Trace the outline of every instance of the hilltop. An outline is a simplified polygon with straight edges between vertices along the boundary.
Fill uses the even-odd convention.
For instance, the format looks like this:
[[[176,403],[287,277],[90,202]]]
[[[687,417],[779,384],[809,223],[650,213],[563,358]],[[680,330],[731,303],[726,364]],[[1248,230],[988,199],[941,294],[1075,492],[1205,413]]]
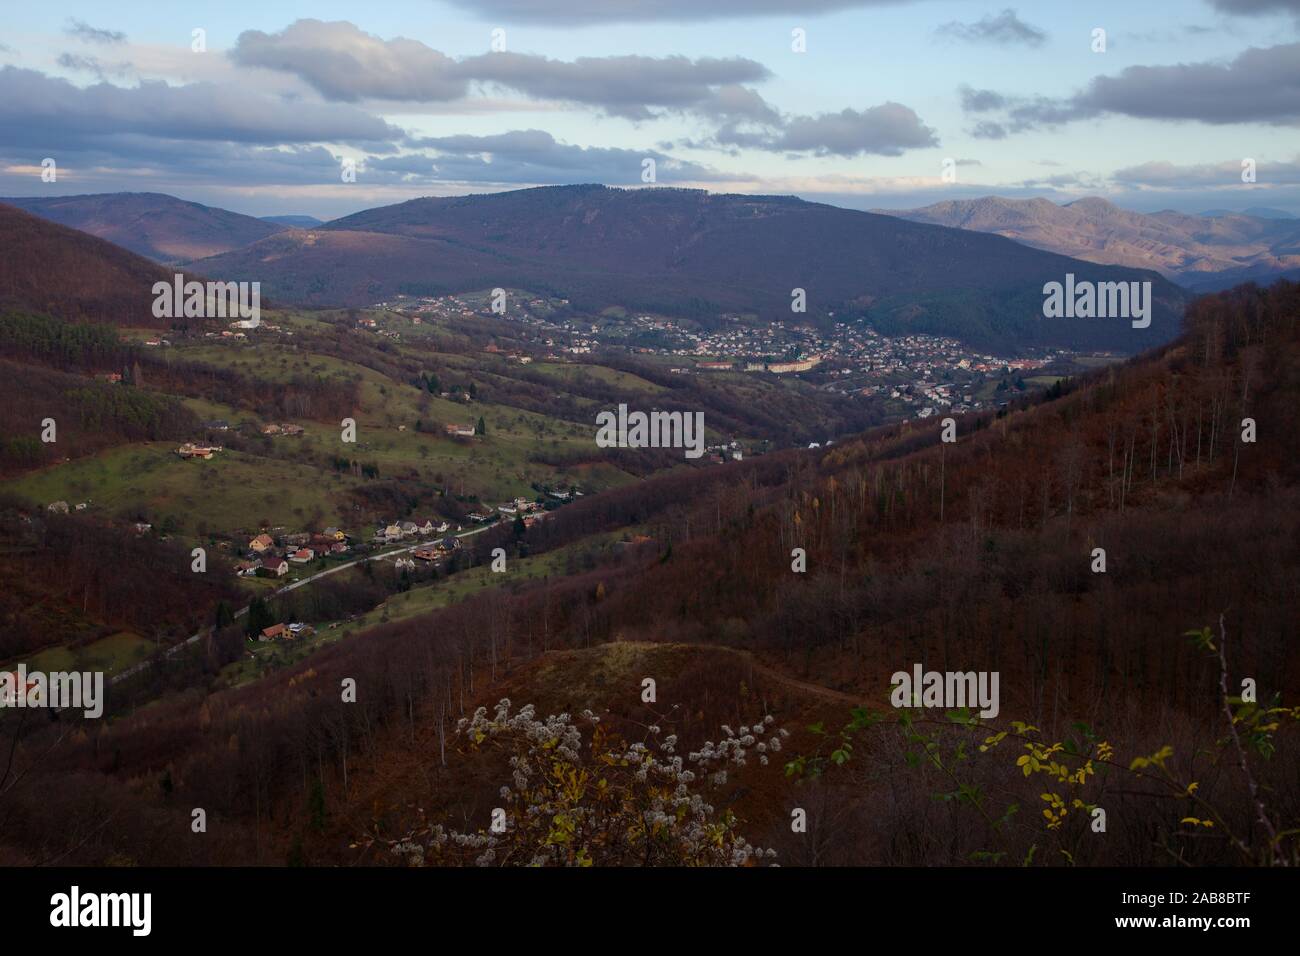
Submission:
[[[168,327],[170,320],[153,318],[153,285],[157,281],[172,282],[172,272],[132,252],[81,231],[47,221],[26,211],[0,203],[0,230],[4,254],[0,258],[0,311],[15,309],[52,315],[71,321],[145,327]]]
[[[1152,273],[1089,264],[994,237],[776,196],[719,195],[697,190],[659,188],[632,190],[593,186],[561,186],[464,197],[418,199],[333,220],[318,229],[273,236],[238,250],[200,261],[195,267],[218,278],[260,280],[271,295],[299,303],[364,305],[399,294],[432,296],[465,289],[523,287],[569,297],[577,308],[594,313],[613,305],[714,321],[721,312],[745,313],[758,322],[846,319],[864,319],[886,334],[926,332],[1008,350],[1052,344],[1135,352],[1173,337],[1184,295],[1176,286]],[[1042,286],[1069,273],[1090,280],[1152,280],[1156,318],[1149,329],[1135,331],[1122,322],[1048,322],[1042,317]],[[792,289],[806,290],[808,315],[791,314]]]
[[[247,245],[284,229],[288,224],[267,221],[163,194],[122,192],[45,198],[0,198],[0,203],[6,203],[62,225],[71,227],[110,241],[123,248],[161,263],[176,263],[218,254]]]
[[[1267,280],[1300,272],[1300,222],[1293,217],[1263,215],[1268,209],[1236,214],[1221,210],[1197,216],[1168,211],[1145,214],[1123,209],[1102,198],[1089,197],[1060,205],[1044,198],[1017,200],[991,196],[970,200],[950,200],[913,210],[879,210],[903,219],[999,235],[1039,248],[1097,263],[1153,270],[1188,288],[1207,291],[1225,288],[1249,279]]]

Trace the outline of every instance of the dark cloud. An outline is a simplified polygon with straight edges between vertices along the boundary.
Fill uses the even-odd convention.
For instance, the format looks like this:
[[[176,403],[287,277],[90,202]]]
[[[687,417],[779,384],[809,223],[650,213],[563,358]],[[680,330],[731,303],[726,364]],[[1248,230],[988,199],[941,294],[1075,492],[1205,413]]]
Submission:
[[[737,84],[762,80],[770,74],[760,63],[739,57],[691,59],[681,55],[658,58],[635,55],[579,58],[569,63],[540,56],[504,52],[484,54],[464,60],[457,66],[462,75],[478,81],[494,83],[535,98],[580,103],[600,108],[609,113],[637,120],[653,117],[652,107],[685,110],[701,106],[716,113],[724,111],[727,105],[745,116],[756,116],[766,104],[753,91],[736,89]]]
[[[217,140],[266,144],[321,142],[375,143],[402,136],[402,132],[379,118],[352,107],[288,101],[233,87],[200,82],[176,87],[160,81],[148,81],[131,88],[102,83],[83,88],[33,70],[7,66],[0,68],[0,144],[23,141],[33,145],[83,141],[85,137],[132,134],[184,140]]]
[[[992,121],[981,121],[970,131],[970,135],[978,139],[998,140],[1005,139],[1008,135],[1008,131],[1002,124]]]
[[[1007,103],[1007,98],[993,90],[987,90],[975,89],[965,85],[960,88],[961,103],[963,111],[972,112],[984,112],[992,110],[1002,109]]]
[[[424,102],[459,100],[467,95],[471,83],[496,85],[531,98],[585,104],[635,121],[653,118],[656,109],[683,110],[702,107],[716,114],[730,102],[735,114],[755,119],[765,105],[753,91],[737,92],[736,85],[766,79],[770,74],[760,63],[739,57],[690,59],[684,56],[651,57],[635,55],[579,58],[569,62],[531,54],[494,52],[456,60],[417,41],[401,38],[386,40],[364,32],[350,22],[324,22],[305,18],[274,34],[248,30],[240,35],[230,57],[237,63],[296,74],[330,100],[355,102],[366,99]]]
[[[1074,107],[1086,114],[1108,112],[1143,118],[1198,120],[1218,124],[1256,121],[1289,125],[1300,119],[1300,43],[1247,49],[1228,64],[1206,63],[1129,67],[1115,77],[1095,77],[1088,89],[1075,100]]]
[[[92,27],[83,21],[72,17],[64,32],[68,35],[86,42],[102,44],[116,44],[123,43],[126,39],[126,33]]]
[[[949,22],[938,27],[935,32],[939,35],[968,42],[1014,45],[1041,46],[1047,39],[1046,32],[1021,20],[1014,9],[1007,8],[996,15],[987,15],[974,23]]]
[[[1209,0],[1212,6],[1224,13],[1248,15],[1257,15],[1281,12],[1300,15],[1300,0]]]
[[[870,154],[896,156],[908,149],[936,146],[939,142],[934,130],[924,124],[911,108],[894,101],[859,111],[847,108],[837,113],[788,117],[779,130],[752,133],[726,127],[718,133],[718,139],[722,144],[786,152],[846,156]]]
[[[1300,121],[1300,42],[1265,48],[1249,48],[1229,62],[1186,63],[1163,66],[1132,66],[1113,76],[1096,76],[1084,90],[1066,99],[1003,97],[1006,114],[998,123],[1011,133],[1111,114],[1147,119],[1196,121],[1212,124],[1260,122],[1275,125],[1297,125]]]
[[[495,19],[503,23],[523,22],[545,24],[589,24],[623,22],[712,20],[769,16],[806,17],[852,9],[867,9],[906,4],[914,0],[708,0],[704,3],[699,0],[449,0],[453,4],[486,19]]]

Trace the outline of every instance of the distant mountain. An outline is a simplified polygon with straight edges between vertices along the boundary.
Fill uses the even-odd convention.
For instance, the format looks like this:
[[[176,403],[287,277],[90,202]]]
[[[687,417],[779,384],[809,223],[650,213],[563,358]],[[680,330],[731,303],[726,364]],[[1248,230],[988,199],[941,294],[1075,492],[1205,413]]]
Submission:
[[[51,222],[14,207],[0,204],[0,311],[13,310],[46,314],[71,321],[145,327],[169,327],[169,320],[152,317],[153,283],[172,280],[172,271],[102,239]]]
[[[756,321],[865,319],[886,334],[917,332],[954,335],[974,344],[1008,350],[1036,344],[1136,351],[1176,335],[1184,292],[1153,273],[1099,266],[1030,248],[1005,239],[782,197],[709,194],[703,191],[661,188],[629,190],[595,186],[563,186],[455,198],[425,198],[357,213],[315,229],[282,233],[195,265],[215,278],[259,280],[268,295],[309,304],[364,305],[400,294],[429,295],[496,287],[519,288],[569,297],[577,308],[593,311],[614,305],[717,322],[722,312],[746,314]],[[1043,285],[1073,272],[1082,281],[1153,279],[1158,307],[1151,328],[1136,331],[1124,320],[1049,320],[1042,318]],[[808,315],[791,315],[792,292],[805,289]]]
[[[158,262],[175,263],[222,253],[247,245],[282,230],[284,226],[236,213],[155,193],[111,193],[61,197],[0,199],[4,202],[53,221],[91,234]]]
[[[1211,210],[1200,213],[1201,217],[1213,217],[1242,215],[1268,219],[1297,219],[1295,215],[1284,210],[1275,209],[1268,207],[1251,207],[1239,212],[1223,209]]]
[[[312,216],[304,215],[284,215],[280,216],[269,216],[259,217],[261,221],[296,228],[313,228],[321,226],[324,221]]]
[[[921,209],[880,211],[908,220],[996,234],[1039,248],[1097,263],[1151,269],[1188,288],[1200,291],[1229,287],[1250,278],[1265,281],[1300,268],[1300,220],[1229,214],[1208,218],[1169,211],[1147,214],[1126,211],[1103,199],[1091,196],[1062,206],[1043,198],[1016,200],[990,196],[981,199],[944,201]]]

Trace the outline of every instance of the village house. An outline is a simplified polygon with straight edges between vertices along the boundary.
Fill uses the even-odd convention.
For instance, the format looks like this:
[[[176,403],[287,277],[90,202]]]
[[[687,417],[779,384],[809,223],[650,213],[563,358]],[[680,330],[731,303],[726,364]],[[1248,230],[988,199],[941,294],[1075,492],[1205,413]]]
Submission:
[[[383,537],[388,541],[400,541],[403,536],[402,528],[396,523],[391,523],[383,529]]]
[[[288,560],[293,563],[298,564],[305,564],[310,562],[315,559],[315,552],[310,548],[302,548],[292,553]]]
[[[323,535],[333,538],[338,541],[345,541],[346,535],[340,529],[333,527],[328,527],[323,531]]]
[[[69,506],[67,501],[60,500],[51,503],[46,507],[49,512],[60,514],[67,514],[69,511]]]
[[[259,641],[268,641],[287,636],[287,629],[285,624],[281,623],[277,623],[262,630],[259,637]]]
[[[197,445],[190,443],[185,443],[176,448],[176,454],[183,459],[197,459],[210,460],[215,453],[223,450],[221,446],[207,446]]]
[[[438,551],[444,553],[449,553],[453,552],[461,547],[460,539],[454,536],[447,536],[439,541],[436,546]]]
[[[434,562],[439,556],[439,552],[436,547],[430,546],[418,548],[413,552],[414,558],[428,562]]]
[[[449,424],[445,426],[445,431],[449,436],[458,437],[473,437],[475,434],[475,425],[453,424]]]
[[[259,564],[257,574],[264,577],[281,577],[288,573],[289,568],[288,563],[284,558],[271,556],[273,557],[263,557]]]
[[[419,527],[415,522],[407,520],[400,523],[399,525],[404,536],[409,536],[417,534],[419,530]]]
[[[256,553],[261,554],[274,546],[274,542],[270,535],[265,533],[261,533],[250,540],[249,549]]]

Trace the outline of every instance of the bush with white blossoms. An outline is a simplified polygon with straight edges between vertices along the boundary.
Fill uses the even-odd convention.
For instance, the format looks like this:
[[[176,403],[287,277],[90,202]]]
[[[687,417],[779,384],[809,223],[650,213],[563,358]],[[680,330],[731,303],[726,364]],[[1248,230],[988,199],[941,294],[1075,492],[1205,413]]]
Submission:
[[[534,865],[741,866],[773,861],[776,852],[751,845],[737,832],[738,821],[729,810],[719,814],[705,796],[711,788],[726,784],[728,771],[753,761],[766,766],[769,753],[779,751],[786,731],[773,729],[770,714],[735,731],[724,725],[724,737],[684,756],[678,753],[678,738],[650,725],[643,741],[630,743],[601,726],[600,718],[586,710],[578,719],[591,730],[589,743],[569,713],[538,718],[531,704],[512,714],[509,699],[500,702],[491,716],[483,706],[456,728],[471,750],[495,750],[507,756],[512,778],[498,793],[505,816],[505,831],[464,833],[436,825],[418,830],[391,844],[391,851],[411,865]]]

